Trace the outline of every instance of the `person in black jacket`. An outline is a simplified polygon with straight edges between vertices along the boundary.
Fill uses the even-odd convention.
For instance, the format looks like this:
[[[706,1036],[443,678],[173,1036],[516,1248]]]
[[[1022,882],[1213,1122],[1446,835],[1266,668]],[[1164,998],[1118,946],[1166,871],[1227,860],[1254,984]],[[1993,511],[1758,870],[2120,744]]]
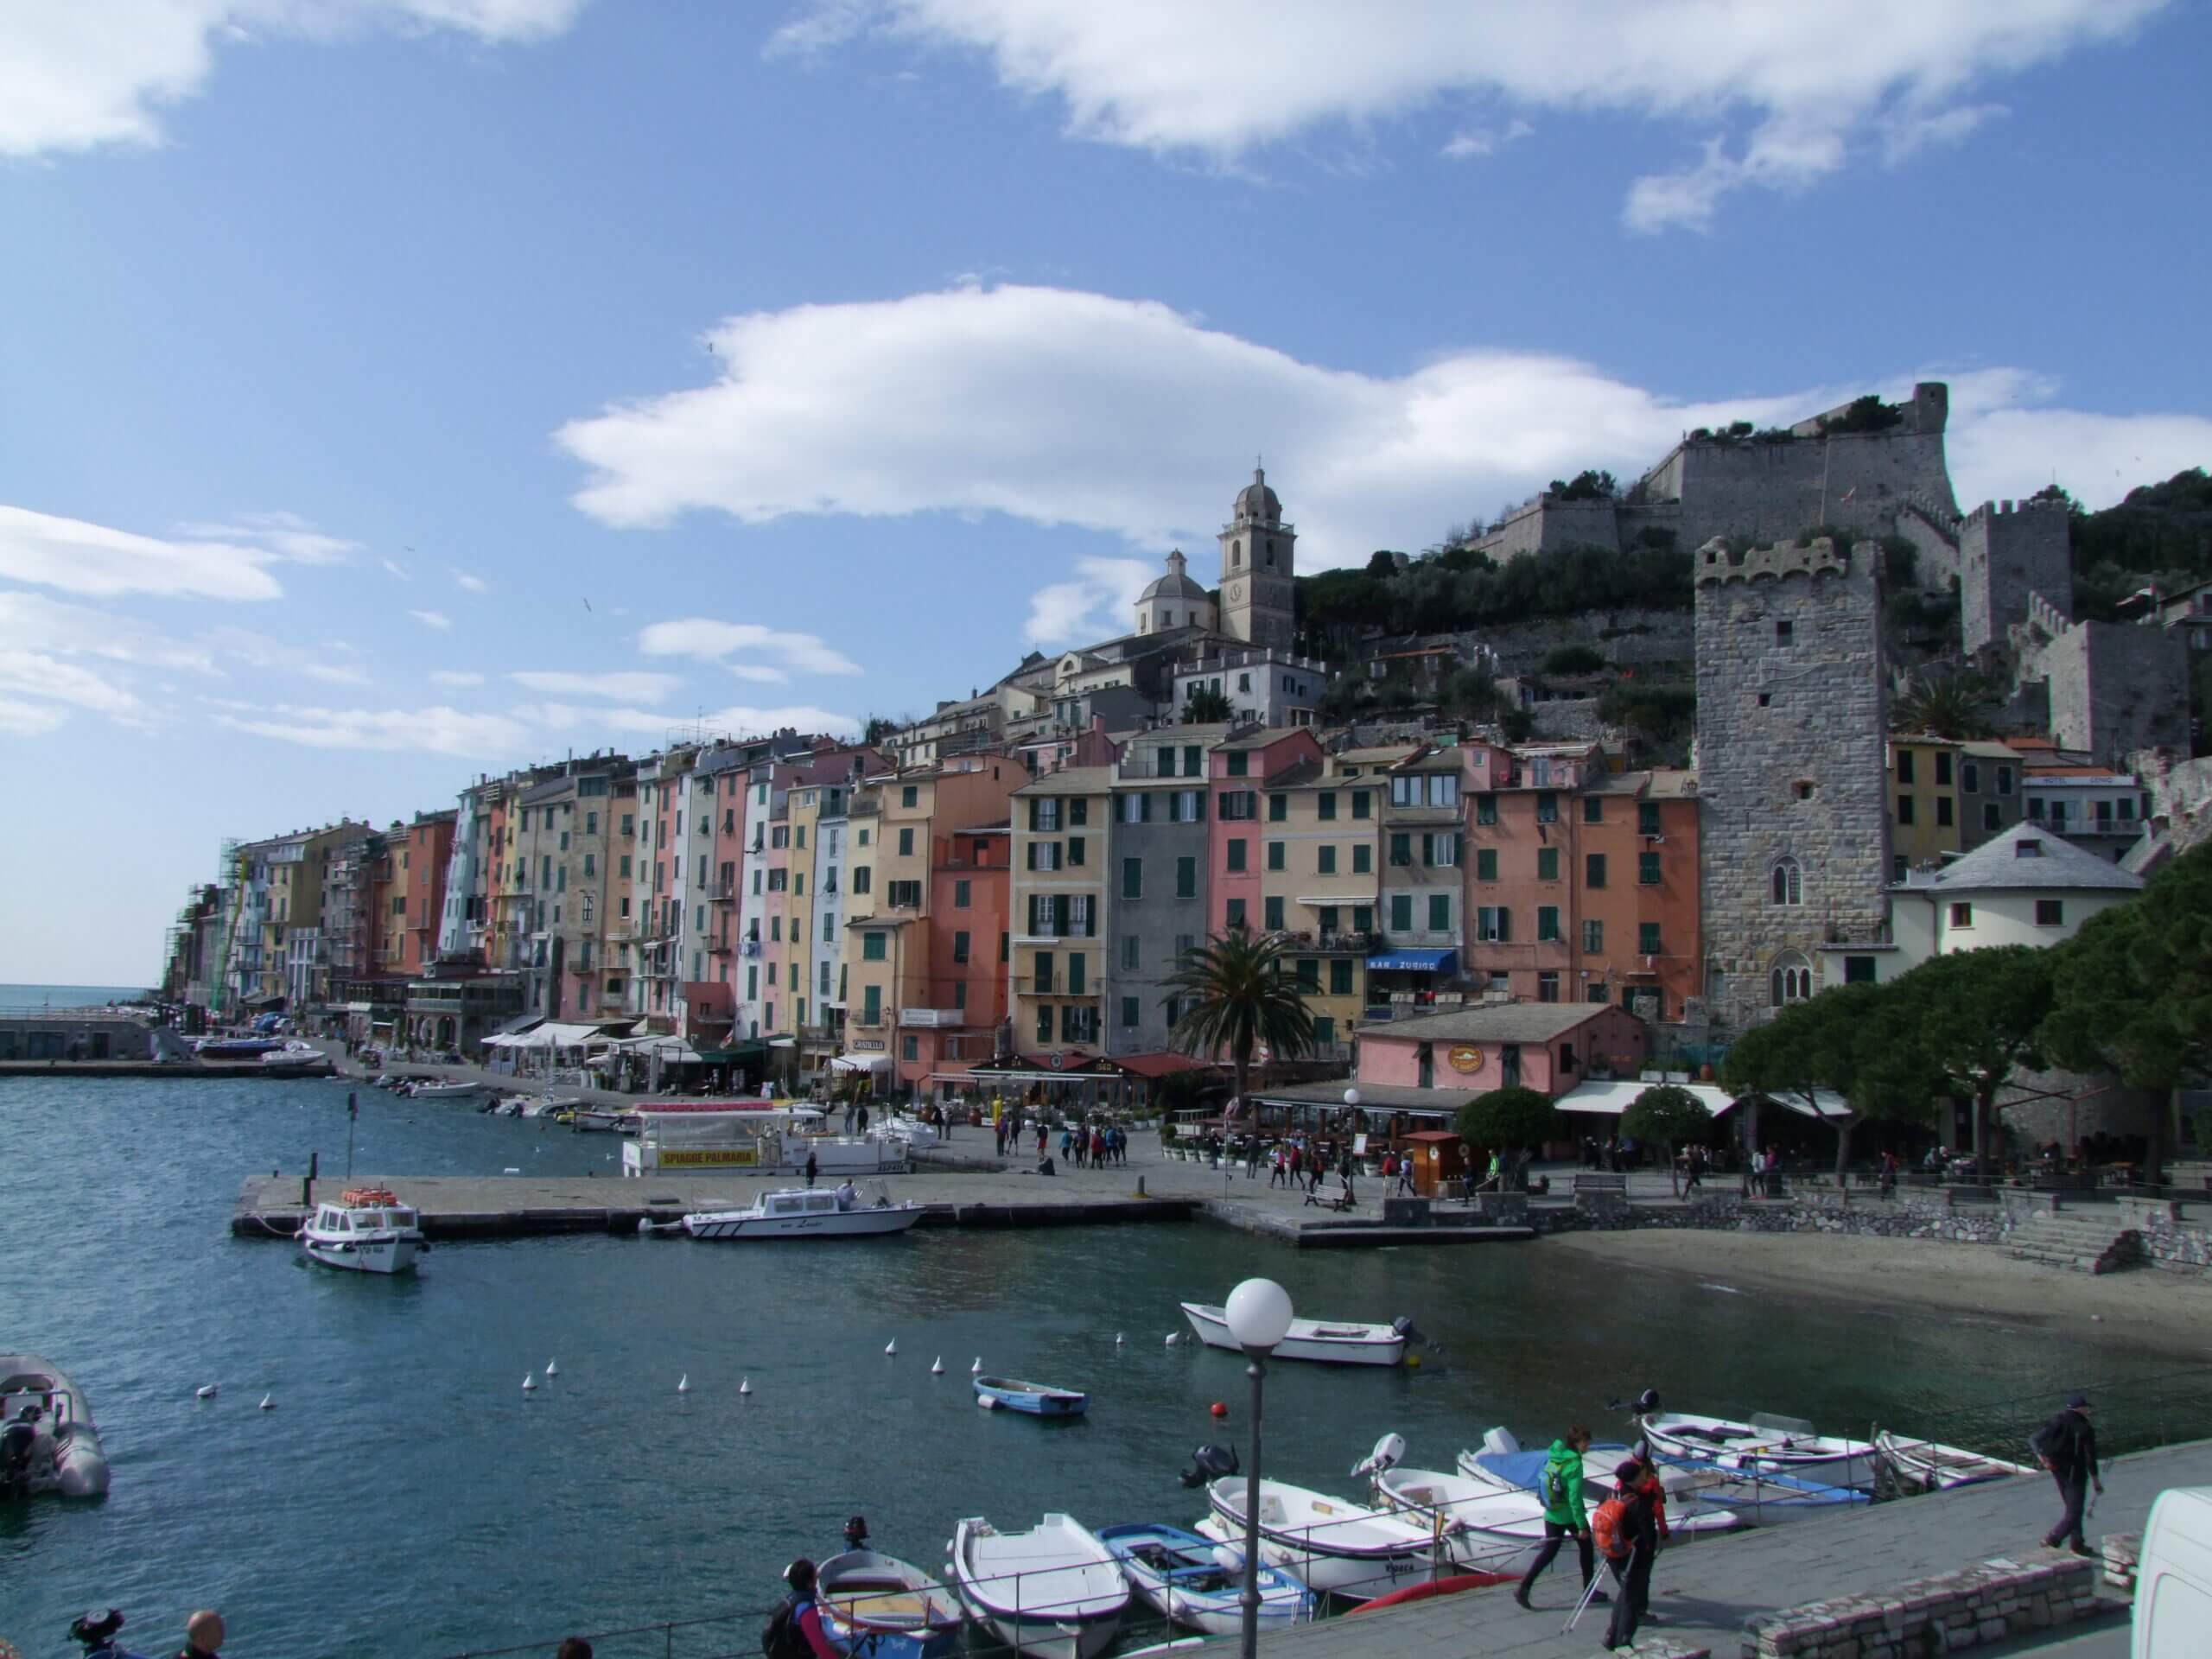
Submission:
[[[1652,1568],[1659,1546],[1656,1518],[1649,1497],[1640,1488],[1643,1466],[1631,1459],[1616,1469],[1617,1500],[1620,1506],[1613,1531],[1616,1546],[1626,1546],[1626,1555],[1609,1553],[1608,1560],[1619,1581],[1621,1592],[1615,1601],[1607,1633],[1601,1645],[1610,1650],[1629,1646],[1647,1610]]]
[[[2094,1429],[2087,1416],[2091,1402],[2079,1393],[2034,1436],[2032,1445],[2044,1467],[2055,1475],[2065,1507],[2060,1522],[2043,1541],[2046,1548],[2057,1548],[2063,1542],[2077,1555],[2088,1555],[2082,1527],[2088,1486],[2093,1483],[2099,1496],[2103,1493]]]

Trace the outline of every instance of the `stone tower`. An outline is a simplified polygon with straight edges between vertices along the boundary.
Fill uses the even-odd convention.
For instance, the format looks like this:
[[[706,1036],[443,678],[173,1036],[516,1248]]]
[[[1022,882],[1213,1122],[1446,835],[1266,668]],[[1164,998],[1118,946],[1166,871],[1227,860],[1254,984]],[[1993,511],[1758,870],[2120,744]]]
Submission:
[[[1220,533],[1223,628],[1231,638],[1258,646],[1289,651],[1293,644],[1295,527],[1282,521],[1280,499],[1266,482],[1263,470],[1255,467],[1252,482],[1236,497],[1231,520]]]
[[[1867,541],[1845,550],[1827,538],[1736,553],[1717,538],[1700,549],[1694,566],[1698,789],[1701,804],[1701,899],[1709,1014],[1735,1033],[1820,988],[1821,944],[1876,939],[1885,919],[1890,862],[1878,545]]]
[[[2005,641],[2010,627],[2030,620],[2031,594],[2038,594],[2059,613],[2070,615],[2073,608],[2069,514],[2055,501],[1986,502],[1966,516],[1959,529],[1959,556],[1963,643],[1968,652]]]

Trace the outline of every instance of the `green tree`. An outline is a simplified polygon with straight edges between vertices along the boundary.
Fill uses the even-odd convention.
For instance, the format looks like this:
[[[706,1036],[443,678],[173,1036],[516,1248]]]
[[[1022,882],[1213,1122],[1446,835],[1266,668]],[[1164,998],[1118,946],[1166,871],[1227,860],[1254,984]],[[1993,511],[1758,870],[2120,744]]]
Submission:
[[[861,741],[867,746],[875,746],[906,726],[912,724],[912,721],[880,715],[871,715],[865,721]]]
[[[1187,951],[1164,982],[1166,1005],[1186,999],[1190,1005],[1170,1032],[1170,1041],[1184,1052],[1207,1058],[1226,1051],[1232,1065],[1236,1099],[1245,1109],[1250,1062],[1262,1044],[1279,1058],[1294,1058],[1313,1049],[1313,1020],[1294,975],[1287,971],[1286,941],[1275,935],[1258,936],[1240,926]]]
[[[1457,668],[1446,678],[1440,690],[1441,704],[1452,714],[1471,720],[1491,718],[1497,707],[1497,694],[1495,678],[1486,664],[1478,664]]]
[[[1671,1190],[1679,1197],[1679,1178],[1675,1161],[1676,1148],[1704,1140],[1713,1122],[1712,1111],[1694,1094],[1679,1085],[1662,1084],[1642,1090],[1624,1116],[1620,1131],[1641,1142],[1656,1142],[1663,1148],[1669,1170]]]
[[[2198,845],[2158,873],[2138,898],[2092,916],[2072,939],[2052,951],[2053,1001],[2042,1035],[2050,1058],[2075,1069],[2109,1066],[2128,1087],[2172,1091],[2212,1068],[2212,842]],[[2151,1151],[2153,1166],[2163,1163],[2172,1109],[2170,1104]]]
[[[1366,574],[1372,577],[1387,580],[1397,574],[1397,555],[1389,550],[1376,550],[1371,554],[1366,567]]]
[[[1735,1096],[1764,1096],[1799,1109],[1836,1134],[1836,1183],[1847,1198],[1846,1179],[1853,1132],[1865,1121],[1925,1122],[1929,1111],[1928,1093],[1909,1020],[1910,1000],[1896,994],[1891,986],[1846,985],[1783,1007],[1770,1020],[1749,1030],[1732,1046],[1721,1066],[1721,1081]],[[1756,1136],[1756,1110],[1746,1121],[1748,1132]]]
[[[1234,707],[1226,694],[1205,684],[1194,684],[1183,706],[1180,721],[1185,725],[1224,723],[1234,719]]]
[[[1584,675],[1601,671],[1605,665],[1605,659],[1600,652],[1586,644],[1573,643],[1560,645],[1550,652],[1543,660],[1541,667],[1543,672],[1565,676]]]
[[[1978,1179],[1992,1179],[1996,1123],[1995,1098],[2014,1066],[2040,1067],[2044,1063],[2038,1039],[2053,1007],[2053,952],[2016,944],[1946,954],[1930,958],[1883,988],[1910,1016],[1910,1046],[1940,1090],[1972,1103]]]
[[[1527,742],[1533,734],[1535,723],[1533,714],[1526,709],[1516,705],[1503,709],[1497,717],[1502,739],[1510,745]]]
[[[1917,674],[1907,696],[1898,703],[1894,725],[1898,732],[1954,739],[1979,739],[1988,735],[1988,714],[1993,690],[1985,677],[1967,669],[1949,672]]]
[[[1619,493],[1618,483],[1611,471],[1584,469],[1571,480],[1552,480],[1548,493],[1554,498],[1561,500],[1599,499],[1614,497]]]
[[[1534,1089],[1511,1084],[1481,1094],[1460,1108],[1454,1127],[1462,1139],[1497,1155],[1509,1178],[1526,1162],[1526,1155],[1558,1135],[1558,1115],[1549,1098]]]

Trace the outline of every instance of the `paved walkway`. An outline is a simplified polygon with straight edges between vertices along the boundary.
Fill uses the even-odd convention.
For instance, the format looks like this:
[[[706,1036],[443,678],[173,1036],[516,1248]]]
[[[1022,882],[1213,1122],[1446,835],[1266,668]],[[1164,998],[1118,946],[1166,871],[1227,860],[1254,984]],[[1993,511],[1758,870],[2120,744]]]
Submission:
[[[2036,1546],[2061,1509],[2053,1482],[2036,1477],[1869,1506],[1838,1520],[1805,1520],[1738,1537],[1686,1542],[1661,1556],[1654,1577],[1653,1609],[1664,1622],[1647,1629],[1649,1637],[1738,1659],[1745,1621],[1759,1614],[1840,1595],[1874,1591]],[[1338,1659],[1417,1659],[1421,1656],[1503,1656],[1516,1659],[1584,1659],[1600,1653],[1605,1610],[1591,1609],[1571,1636],[1560,1631],[1579,1592],[1571,1547],[1537,1585],[1530,1613],[1517,1609],[1507,1586],[1365,1615],[1332,1619],[1263,1639],[1268,1659],[1326,1655]],[[2169,1486],[2212,1484],[2212,1441],[2201,1441],[2113,1459],[2106,1465],[2107,1494],[2098,1502],[2088,1533],[2140,1531],[2157,1493]],[[2018,1653],[2049,1648],[2054,1637],[1981,1651]],[[2105,1632],[2093,1632],[2074,1653],[2099,1654]]]

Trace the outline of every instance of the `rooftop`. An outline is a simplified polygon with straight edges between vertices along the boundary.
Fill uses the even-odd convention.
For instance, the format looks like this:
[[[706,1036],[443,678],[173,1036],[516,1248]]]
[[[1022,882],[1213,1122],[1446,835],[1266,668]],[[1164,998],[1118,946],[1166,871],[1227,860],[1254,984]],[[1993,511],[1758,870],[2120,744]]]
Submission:
[[[1606,1005],[1586,1003],[1507,1003],[1491,1005],[1395,1020],[1385,1026],[1363,1027],[1359,1038],[1452,1042],[1548,1042],[1606,1013]]]
[[[1039,778],[1014,792],[1023,797],[1105,794],[1113,785],[1112,768],[1102,766],[1067,767]]]
[[[2144,879],[2029,823],[2023,823],[1938,870],[1913,873],[1903,886],[1909,889],[1929,889],[1946,893],[2016,890],[2097,890],[2133,893],[2144,887]]]

